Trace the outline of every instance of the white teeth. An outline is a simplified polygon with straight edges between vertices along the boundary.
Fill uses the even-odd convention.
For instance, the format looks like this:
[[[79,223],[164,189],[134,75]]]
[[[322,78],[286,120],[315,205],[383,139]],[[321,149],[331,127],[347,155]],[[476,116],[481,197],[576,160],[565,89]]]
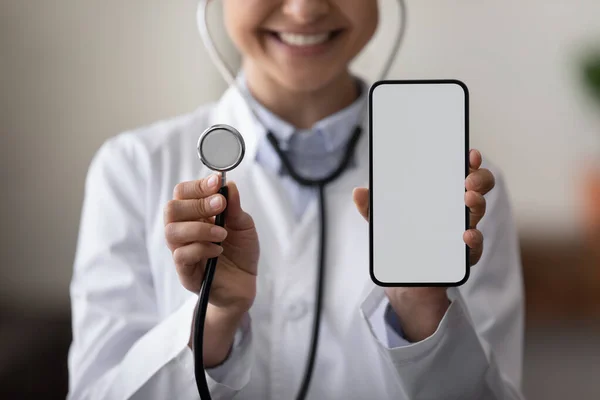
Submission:
[[[296,46],[309,46],[321,44],[327,41],[330,37],[330,33],[317,34],[311,35],[298,34],[290,33],[279,33],[278,35],[281,40],[285,43],[289,45]]]

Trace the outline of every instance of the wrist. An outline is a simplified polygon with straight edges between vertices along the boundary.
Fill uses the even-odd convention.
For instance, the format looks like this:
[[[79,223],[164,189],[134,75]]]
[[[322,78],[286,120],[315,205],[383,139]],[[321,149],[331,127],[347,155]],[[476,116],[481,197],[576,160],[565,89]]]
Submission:
[[[246,312],[239,309],[223,309],[209,304],[208,307],[204,327],[203,350],[203,363],[206,368],[213,368],[225,362],[231,353],[236,333]],[[192,331],[190,338],[189,347],[192,348],[194,332]]]
[[[391,306],[397,316],[402,328],[405,338],[410,342],[415,343],[426,339],[434,334],[447,311],[451,303],[446,294],[446,288],[412,288],[408,289],[400,288],[392,288],[388,294]]]

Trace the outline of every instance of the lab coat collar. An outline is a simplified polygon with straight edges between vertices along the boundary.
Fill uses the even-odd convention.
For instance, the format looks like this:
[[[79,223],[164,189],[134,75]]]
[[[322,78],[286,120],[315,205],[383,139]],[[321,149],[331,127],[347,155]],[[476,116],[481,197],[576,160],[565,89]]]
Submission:
[[[357,77],[355,79],[360,91],[359,98],[355,100],[352,104],[345,108],[316,122],[309,130],[314,131],[318,131],[325,136],[327,151],[333,151],[338,148],[345,145],[352,131],[348,126],[352,126],[362,122],[365,112],[368,93],[368,87],[365,81]],[[267,109],[257,100],[253,96],[248,88],[244,72],[240,72],[237,77],[236,81],[240,88],[244,91],[245,95],[253,109],[257,113],[261,123],[277,137],[280,146],[284,151],[288,149],[289,142],[294,134],[306,130],[298,128],[282,119]]]

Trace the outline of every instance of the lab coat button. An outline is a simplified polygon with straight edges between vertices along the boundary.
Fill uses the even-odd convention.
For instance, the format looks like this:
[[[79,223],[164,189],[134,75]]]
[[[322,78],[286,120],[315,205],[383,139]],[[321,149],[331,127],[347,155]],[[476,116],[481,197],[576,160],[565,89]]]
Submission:
[[[296,320],[301,318],[306,315],[308,308],[305,302],[301,301],[299,301],[292,303],[288,308],[288,318],[292,320]]]

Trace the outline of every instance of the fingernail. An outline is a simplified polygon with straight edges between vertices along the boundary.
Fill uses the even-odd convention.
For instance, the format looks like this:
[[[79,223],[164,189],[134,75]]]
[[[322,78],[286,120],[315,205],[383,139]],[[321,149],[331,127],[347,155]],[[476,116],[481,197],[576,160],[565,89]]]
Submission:
[[[207,183],[209,188],[213,188],[216,187],[218,179],[216,175],[211,175],[213,176],[210,176]]]
[[[227,230],[219,226],[213,226],[211,229],[211,234],[213,238],[219,241],[221,241],[225,239],[227,235]]]
[[[221,198],[219,195],[216,195],[211,198],[209,202],[210,206],[214,209],[218,209],[220,208],[222,203]]]

